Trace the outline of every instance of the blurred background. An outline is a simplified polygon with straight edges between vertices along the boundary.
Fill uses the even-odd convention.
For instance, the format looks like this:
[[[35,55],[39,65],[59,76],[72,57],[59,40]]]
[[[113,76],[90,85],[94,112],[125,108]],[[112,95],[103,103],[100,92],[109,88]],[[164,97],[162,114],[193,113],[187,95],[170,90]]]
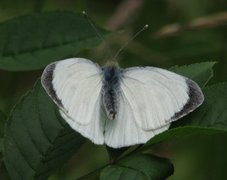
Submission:
[[[107,48],[114,52],[118,49],[146,24],[149,24],[149,28],[141,34],[122,51],[118,58],[120,66],[124,67],[149,65],[167,68],[176,65],[182,65],[207,61],[214,61],[219,62],[215,65],[214,72],[214,76],[209,84],[227,81],[227,0],[119,0],[0,0],[0,21],[2,22],[8,19],[29,13],[34,13],[59,10],[60,11],[70,11],[79,12],[86,11],[89,17],[100,26],[115,32],[106,40],[110,47],[107,47],[103,44],[94,49],[81,52],[74,56],[84,57],[98,62],[102,64],[108,59]],[[155,153],[170,158],[175,167],[175,172],[173,176],[168,179],[173,180],[180,180],[227,179],[227,134],[212,135],[192,136],[156,145],[152,150]],[[13,106],[26,91],[33,86],[34,82],[40,77],[42,71],[22,72],[8,72],[0,70],[0,109],[7,115]],[[64,179],[68,180],[75,179],[80,174],[84,174],[103,165],[108,161],[108,157],[105,148],[101,146],[96,146],[88,142],[84,146],[58,173],[50,178],[52,180]],[[1,175],[3,178],[4,170],[2,166]]]

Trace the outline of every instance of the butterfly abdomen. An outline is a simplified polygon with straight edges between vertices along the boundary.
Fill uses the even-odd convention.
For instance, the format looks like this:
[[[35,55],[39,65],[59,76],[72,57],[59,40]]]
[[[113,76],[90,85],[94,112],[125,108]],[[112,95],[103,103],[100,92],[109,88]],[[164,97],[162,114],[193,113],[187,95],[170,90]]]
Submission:
[[[105,110],[108,117],[108,118],[113,119],[115,119],[116,116],[118,111],[118,97],[120,84],[121,70],[115,66],[107,66],[103,68],[103,78],[102,95],[102,99]]]

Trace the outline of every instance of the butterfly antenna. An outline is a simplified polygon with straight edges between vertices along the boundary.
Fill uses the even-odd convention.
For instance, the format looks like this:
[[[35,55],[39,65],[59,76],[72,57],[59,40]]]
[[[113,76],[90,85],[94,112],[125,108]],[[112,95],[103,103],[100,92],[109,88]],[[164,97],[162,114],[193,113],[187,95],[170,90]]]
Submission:
[[[110,50],[110,46],[109,45],[100,33],[94,24],[90,19],[85,11],[82,11],[82,13],[86,18],[89,24],[95,32],[96,34],[102,41],[108,49],[108,54],[109,52],[110,57],[113,57],[113,54]]]
[[[118,50],[113,58],[115,61],[117,57],[126,46],[132,41],[142,32],[148,28],[149,26],[147,23],[145,26],[130,38],[122,47]]]

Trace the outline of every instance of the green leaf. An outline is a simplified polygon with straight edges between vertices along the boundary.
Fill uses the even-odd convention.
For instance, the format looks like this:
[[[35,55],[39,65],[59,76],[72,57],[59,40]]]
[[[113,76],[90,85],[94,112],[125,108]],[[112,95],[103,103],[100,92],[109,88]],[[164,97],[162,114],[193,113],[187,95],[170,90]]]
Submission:
[[[4,161],[9,174],[12,179],[45,179],[52,173],[63,165],[80,147],[84,143],[85,139],[69,127],[61,118],[56,107],[52,102],[43,89],[39,81],[35,86],[33,90],[23,97],[19,103],[15,107],[6,123],[4,141]]]
[[[45,13],[29,15],[20,17],[4,22],[0,24],[0,69],[13,71],[17,71],[41,69],[51,62],[74,56],[77,53],[82,50],[96,46],[100,41],[96,33],[89,23],[87,18],[84,15],[71,12],[49,12]],[[99,32],[103,35],[107,35],[107,32],[100,28],[96,27]]]
[[[210,133],[216,133],[227,132],[227,113],[226,109],[227,105],[227,83],[221,83],[223,84],[218,84],[208,87],[204,88],[204,90],[205,100],[203,104],[199,109],[182,119],[174,123],[174,127],[175,127],[156,136],[149,141],[145,146],[148,146],[159,142],[190,135],[194,134],[203,133],[201,134]]]
[[[213,66],[217,63],[215,62],[204,62],[200,63],[197,63],[189,65],[180,66],[175,66],[169,69],[174,72],[182,75],[194,80],[195,81],[202,87],[206,85],[206,84],[213,76]]]
[[[169,176],[173,174],[174,169],[173,166],[170,161],[164,158],[157,157],[149,154],[138,154],[136,155],[128,156],[115,164],[109,166],[102,170],[100,177],[101,180],[113,180],[136,179],[144,180],[151,179],[165,179]]]

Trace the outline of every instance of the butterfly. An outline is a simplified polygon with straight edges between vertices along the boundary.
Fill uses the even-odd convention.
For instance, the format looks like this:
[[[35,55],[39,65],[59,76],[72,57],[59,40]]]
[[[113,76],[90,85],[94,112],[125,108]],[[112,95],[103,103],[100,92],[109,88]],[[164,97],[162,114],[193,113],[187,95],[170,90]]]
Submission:
[[[153,67],[134,67],[123,69],[114,63],[101,67],[97,64],[87,59],[81,58],[71,58],[64,60],[55,62],[48,65],[43,72],[41,79],[42,85],[48,94],[57,105],[63,118],[69,125],[73,129],[96,144],[105,144],[110,147],[114,148],[118,148],[145,143],[157,134],[167,130],[170,126],[171,122],[175,121],[191,112],[201,105],[204,100],[203,94],[199,86],[193,80],[161,68]]]

